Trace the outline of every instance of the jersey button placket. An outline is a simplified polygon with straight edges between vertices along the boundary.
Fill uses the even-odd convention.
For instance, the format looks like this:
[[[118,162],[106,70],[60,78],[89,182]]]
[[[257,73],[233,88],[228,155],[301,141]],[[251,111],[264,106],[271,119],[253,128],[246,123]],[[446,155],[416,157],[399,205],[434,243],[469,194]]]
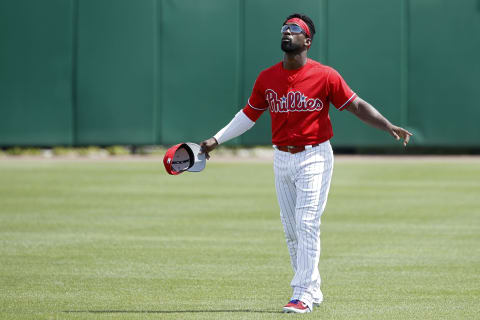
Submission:
[[[291,127],[290,114],[288,103],[288,94],[292,89],[293,88],[292,85],[293,79],[292,77],[288,77],[288,84],[286,96],[287,102],[286,104],[287,108],[287,121],[286,119],[288,130],[288,137],[289,145],[293,145],[293,143],[291,143],[291,139],[293,135],[293,128]]]

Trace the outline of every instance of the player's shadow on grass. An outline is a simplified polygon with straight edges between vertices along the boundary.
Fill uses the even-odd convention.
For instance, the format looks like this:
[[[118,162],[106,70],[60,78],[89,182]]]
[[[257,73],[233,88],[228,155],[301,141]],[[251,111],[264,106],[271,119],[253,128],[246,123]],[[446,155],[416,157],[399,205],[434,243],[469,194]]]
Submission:
[[[72,310],[62,311],[65,313],[89,313],[96,314],[119,313],[127,314],[130,313],[135,313],[142,314],[140,313],[151,314],[164,314],[187,313],[256,313],[279,314],[284,313],[280,311],[258,310],[252,310],[246,309],[244,310],[176,310],[178,311],[172,310],[164,310],[166,311],[158,310]]]

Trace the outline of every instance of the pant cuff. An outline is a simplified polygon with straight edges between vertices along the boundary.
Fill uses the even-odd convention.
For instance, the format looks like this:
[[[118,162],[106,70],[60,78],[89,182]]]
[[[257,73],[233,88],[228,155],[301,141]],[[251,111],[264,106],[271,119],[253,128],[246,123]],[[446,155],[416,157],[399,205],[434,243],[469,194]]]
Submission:
[[[293,295],[291,300],[299,300],[306,304],[310,309],[311,310],[313,310],[313,299],[311,294],[307,292],[306,292],[304,288],[294,288],[294,290]]]

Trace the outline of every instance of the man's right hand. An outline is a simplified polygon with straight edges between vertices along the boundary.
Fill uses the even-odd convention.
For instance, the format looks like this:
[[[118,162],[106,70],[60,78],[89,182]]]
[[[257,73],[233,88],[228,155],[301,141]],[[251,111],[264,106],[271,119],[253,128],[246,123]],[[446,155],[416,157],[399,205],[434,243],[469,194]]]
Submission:
[[[200,143],[200,147],[201,147],[200,151],[203,155],[204,152],[206,154],[206,158],[209,159],[210,157],[209,152],[215,149],[218,145],[218,144],[217,140],[213,137],[212,138],[205,140]]]

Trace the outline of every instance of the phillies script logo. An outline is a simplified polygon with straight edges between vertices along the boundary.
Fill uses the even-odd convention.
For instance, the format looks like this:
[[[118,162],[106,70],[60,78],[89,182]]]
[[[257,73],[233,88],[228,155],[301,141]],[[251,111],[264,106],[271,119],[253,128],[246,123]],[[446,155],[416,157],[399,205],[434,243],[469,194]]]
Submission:
[[[294,92],[288,92],[287,97],[284,96],[279,99],[277,93],[271,89],[267,89],[265,93],[266,99],[268,101],[269,107],[271,112],[289,112],[312,111],[319,111],[323,109],[323,104],[321,100],[317,98],[315,99],[309,98],[298,91]]]

